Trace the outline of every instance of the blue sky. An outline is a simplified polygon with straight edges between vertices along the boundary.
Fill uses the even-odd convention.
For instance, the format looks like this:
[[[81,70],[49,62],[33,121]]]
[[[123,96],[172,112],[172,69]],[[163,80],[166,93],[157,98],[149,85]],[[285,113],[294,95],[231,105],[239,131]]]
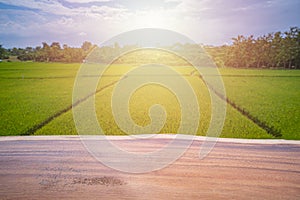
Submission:
[[[140,28],[160,28],[172,30],[188,36],[193,40],[199,43],[218,45],[224,44],[230,42],[232,37],[238,36],[238,34],[259,36],[271,32],[288,30],[292,26],[296,26],[300,27],[300,0],[294,0],[178,0],[68,0],[0,0],[0,43],[9,48],[14,46],[19,47],[34,46],[41,45],[42,41],[50,43],[55,41],[72,46],[80,46],[85,40],[90,41],[96,44],[100,44],[115,35],[128,31]]]

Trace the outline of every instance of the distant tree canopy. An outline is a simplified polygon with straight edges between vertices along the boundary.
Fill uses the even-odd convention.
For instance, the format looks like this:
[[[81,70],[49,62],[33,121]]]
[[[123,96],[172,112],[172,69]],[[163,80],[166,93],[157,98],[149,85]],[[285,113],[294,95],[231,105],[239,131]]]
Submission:
[[[8,53],[6,49],[2,47],[1,43],[0,45],[0,59],[8,59],[9,57]]]
[[[219,67],[253,68],[290,68],[300,69],[300,29],[297,27],[291,27],[289,31],[272,33],[255,38],[253,35],[249,36],[240,35],[235,38],[232,38],[233,43],[230,45],[225,45],[216,47],[206,46],[204,48],[214,61]],[[123,52],[123,53],[140,47],[136,45],[126,45],[122,47],[117,43],[111,46],[105,46],[98,48],[90,42],[85,41],[80,48],[69,47],[65,43],[62,47],[59,42],[54,42],[50,45],[45,42],[41,45],[34,48],[30,47],[26,47],[25,49],[20,48],[4,49],[0,44],[0,59],[6,59],[10,56],[17,56],[18,59],[22,61],[27,61],[29,60],[41,62],[82,62],[93,49],[96,50],[87,58],[95,62],[110,62],[118,55]],[[198,45],[176,43],[176,44],[163,48],[176,51],[179,55],[183,53],[198,64],[202,66],[211,65],[208,61],[205,51],[199,51]],[[117,62],[124,63],[133,62],[141,58],[137,58],[131,56],[126,59],[118,59]],[[173,63],[177,61],[172,59],[169,63]]]
[[[160,46],[159,48],[155,49],[148,48],[144,49],[137,45],[125,45],[121,47],[117,42],[113,46],[104,46],[100,48],[96,48],[91,55],[88,56],[86,61],[89,62],[103,63],[108,64],[112,62],[112,60],[114,64],[127,64],[140,65],[152,63],[164,64],[174,66],[186,66],[188,61],[184,61],[181,57],[176,55],[180,55],[186,59],[193,64],[200,66],[212,66],[213,63],[209,57],[205,52],[199,45],[195,44],[181,44],[177,43],[173,45],[169,46]]]
[[[266,35],[256,38],[252,35],[248,37],[241,35],[237,36],[236,38],[232,38],[234,44],[230,45],[226,45],[219,47],[206,47],[207,52],[211,55],[218,66],[227,66],[239,68],[289,68],[289,69],[293,68],[300,69],[300,29],[297,27],[291,27],[290,30],[283,33],[282,32],[270,33]]]
[[[10,56],[17,56],[18,59],[22,61],[26,61],[30,60],[40,62],[82,62],[82,61],[86,56],[94,47],[90,42],[85,42],[83,43],[81,48],[77,48],[69,47],[69,46],[65,44],[64,44],[62,48],[59,42],[54,42],[50,45],[43,41],[42,46],[38,46],[34,48],[30,47],[26,47],[25,49],[20,48],[16,48],[8,49],[7,51]]]

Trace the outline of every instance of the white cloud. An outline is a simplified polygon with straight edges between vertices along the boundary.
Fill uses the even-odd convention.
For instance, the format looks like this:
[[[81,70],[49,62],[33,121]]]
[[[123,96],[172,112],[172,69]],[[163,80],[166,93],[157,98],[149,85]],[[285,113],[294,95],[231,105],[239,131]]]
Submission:
[[[66,14],[70,13],[70,9],[67,8],[61,5],[59,2],[55,1],[40,0],[38,1],[32,0],[22,1],[4,0],[0,0],[1,3],[3,3],[15,6],[19,6],[32,9],[36,9],[45,12],[55,14]]]
[[[86,36],[88,34],[85,32],[81,32],[77,35],[82,36]]]
[[[39,1],[32,0],[22,1],[4,0],[0,0],[0,2],[11,5],[18,6],[26,7],[32,9],[36,9],[46,13],[49,13],[55,15],[73,16],[76,15],[88,15],[90,16],[96,13],[98,15],[96,16],[102,15],[102,14],[106,16],[108,15],[119,14],[117,13],[122,12],[126,9],[119,8],[115,8],[106,6],[95,6],[87,7],[73,8],[69,8],[64,6],[58,1],[39,0]],[[97,2],[110,1],[108,0],[97,0],[93,1],[89,0],[90,1],[78,0],[72,0],[72,2],[76,2],[80,3],[87,2]]]
[[[187,0],[183,1],[171,0],[165,0],[180,2],[175,7],[169,8],[163,8],[147,10],[129,10],[123,7],[98,6],[94,5],[90,7],[71,8],[65,7],[57,1],[51,1],[51,2],[42,0],[37,3],[35,0],[28,0],[27,2],[17,1],[8,1],[13,5],[28,7],[41,10],[40,16],[48,16],[42,13],[48,13],[57,17],[46,17],[46,20],[37,20],[38,18],[34,18],[29,15],[23,19],[26,21],[28,30],[35,30],[36,34],[47,31],[47,35],[66,37],[63,35],[76,35],[93,37],[94,40],[102,41],[98,37],[107,38],[121,32],[139,28],[161,28],[168,29],[183,33],[193,37],[207,38],[212,34],[208,32],[216,29],[212,27],[209,27],[212,20],[207,18],[207,13],[210,13],[212,8],[214,5],[209,0]],[[80,0],[72,0],[72,2],[84,2]],[[28,32],[29,35],[31,31],[26,31],[26,27],[24,27],[24,32]],[[39,21],[43,22],[42,24],[38,24]]]
[[[18,1],[12,0],[0,0],[2,3],[31,9],[0,9],[0,23],[3,28],[0,33],[5,34],[18,35],[21,37],[34,37],[38,36],[41,38],[60,38],[62,42],[69,42],[68,44],[73,45],[68,41],[80,42],[81,39],[91,40],[93,42],[100,42],[112,36],[122,32],[139,28],[161,28],[173,30],[187,35],[198,42],[209,43],[221,43],[230,40],[230,38],[248,31],[252,31],[256,28],[262,25],[264,19],[267,23],[263,24],[264,32],[273,22],[275,23],[274,17],[280,18],[279,14],[284,12],[276,13],[276,9],[284,9],[289,7],[288,1],[280,0],[271,0],[267,1],[255,0],[250,1],[236,0],[231,1],[223,0],[161,0],[161,3],[147,9],[137,8],[134,2],[139,0],[133,0],[129,2],[135,6],[122,4],[122,1],[106,0],[66,0],[71,3],[90,3],[79,7],[67,7],[59,1],[37,0]],[[112,1],[110,4],[102,4],[98,2]],[[171,7],[166,6],[169,2],[174,2]],[[282,21],[289,21],[288,18],[282,18]]]

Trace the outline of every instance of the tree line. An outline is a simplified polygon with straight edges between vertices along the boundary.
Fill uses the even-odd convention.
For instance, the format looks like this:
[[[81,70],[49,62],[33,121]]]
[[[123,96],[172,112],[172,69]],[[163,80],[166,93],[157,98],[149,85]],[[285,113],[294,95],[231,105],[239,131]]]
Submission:
[[[61,47],[60,42],[54,42],[50,45],[45,42],[42,43],[42,46],[38,46],[34,48],[33,47],[19,48],[5,49],[0,45],[0,59],[9,59],[10,56],[16,56],[19,60],[24,61],[48,62],[81,62],[87,55],[95,46],[90,42],[85,41],[80,48],[70,47],[65,44]]]
[[[219,67],[253,68],[279,68],[300,69],[300,29],[297,27],[291,27],[288,31],[282,32],[270,33],[256,38],[252,35],[248,36],[239,35],[232,39],[232,45],[214,46],[204,46],[204,48],[214,61]],[[121,52],[125,52],[137,48],[137,45],[126,45],[122,47],[116,43],[111,46],[105,46],[98,48],[90,42],[85,41],[80,48],[69,47],[69,46],[65,44],[61,47],[60,42],[54,42],[50,45],[45,42],[40,46],[33,48],[33,47],[5,49],[0,44],[0,59],[7,59],[11,56],[16,56],[19,60],[24,61],[30,60],[40,62],[82,62],[91,50],[96,49],[93,54],[94,58],[89,57],[95,61],[99,60],[108,62]],[[175,48],[177,52],[183,51],[196,53],[192,49],[200,49],[195,47],[191,44],[181,44],[177,43],[172,46],[166,48],[171,50]],[[202,56],[203,52],[196,52],[197,55],[191,55],[191,57],[199,57],[203,60],[207,60]],[[202,63],[199,61],[204,66],[206,61]],[[130,58],[129,60],[123,62],[130,62]]]
[[[218,47],[206,47],[207,52],[211,55],[217,65],[222,67],[226,66],[240,68],[279,68],[300,69],[300,29],[297,27],[291,27],[289,31],[272,33],[255,38],[251,35],[247,37],[242,35],[237,36],[236,38],[232,38],[232,45],[225,45]]]

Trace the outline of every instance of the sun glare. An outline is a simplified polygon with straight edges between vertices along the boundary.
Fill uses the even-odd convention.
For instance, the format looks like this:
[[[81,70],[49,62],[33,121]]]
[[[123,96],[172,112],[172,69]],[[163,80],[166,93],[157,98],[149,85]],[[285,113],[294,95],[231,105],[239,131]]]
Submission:
[[[161,28],[168,27],[167,18],[162,12],[163,11],[151,11],[147,12],[144,12],[139,15],[136,16],[136,24],[138,27],[149,28]]]

